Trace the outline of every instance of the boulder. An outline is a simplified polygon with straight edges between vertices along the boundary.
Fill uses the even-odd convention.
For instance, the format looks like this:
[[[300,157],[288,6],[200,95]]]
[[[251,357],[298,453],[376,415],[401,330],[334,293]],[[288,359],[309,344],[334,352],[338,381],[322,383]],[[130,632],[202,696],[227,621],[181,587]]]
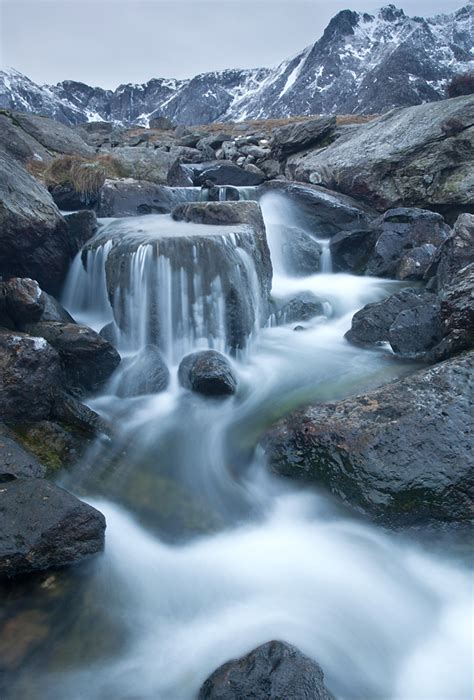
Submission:
[[[96,213],[100,217],[117,217],[134,216],[146,214],[159,214],[170,213],[177,204],[192,197],[196,198],[196,193],[179,188],[173,188],[142,180],[138,181],[131,178],[124,178],[115,180],[107,179],[101,189]]]
[[[12,422],[33,421],[47,419],[50,415],[54,401],[54,394],[64,381],[59,355],[53,347],[43,338],[31,337],[22,333],[5,332],[0,332],[0,414],[4,422]]]
[[[177,157],[164,148],[153,148],[146,145],[127,146],[119,146],[113,149],[113,155],[128,176],[137,180],[143,180],[159,184],[166,184],[170,169]]]
[[[458,218],[454,225],[452,235],[442,243],[425,275],[425,279],[428,283],[428,287],[433,290],[441,290],[446,284],[450,283],[457,272],[461,269],[474,262],[474,215],[470,214],[462,214]]]
[[[83,210],[66,215],[65,219],[68,229],[68,236],[71,248],[72,254],[77,254],[88,240],[94,236],[98,228],[97,218],[95,212],[87,210]]]
[[[79,390],[94,391],[100,388],[108,380],[120,363],[120,356],[112,345],[96,332],[85,326],[76,324],[46,321],[28,326],[27,331],[37,339],[43,339],[58,352],[63,368],[67,385],[71,388]]]
[[[69,241],[67,225],[46,189],[42,186],[24,169],[16,162],[0,151],[0,275],[7,276],[29,277],[38,281],[42,289],[53,294],[59,292],[68,270],[74,252]]]
[[[474,352],[469,352],[386,385],[372,392],[331,404],[313,406],[294,413],[275,426],[263,439],[269,465],[277,474],[322,486],[355,510],[383,523],[391,525],[412,525],[430,522],[467,523],[472,517],[473,490],[472,463],[472,414],[473,368]]]
[[[33,454],[23,448],[12,431],[4,425],[0,423],[0,485],[4,482],[16,479],[33,478],[43,478],[46,473],[46,469]]]
[[[34,114],[21,112],[11,112],[11,116],[14,121],[15,125],[44,147],[49,152],[56,154],[62,154],[82,156],[86,157],[95,153],[94,149],[85,142],[78,131],[62,123],[46,117]]]
[[[156,116],[149,119],[149,128],[151,129],[166,130],[170,130],[176,128],[172,121],[168,118],[163,116]]]
[[[302,292],[289,300],[284,302],[278,309],[276,313],[276,318],[278,323],[284,324],[304,321],[308,321],[317,316],[324,315],[324,310],[322,302],[317,296],[310,292]]]
[[[175,221],[183,221],[202,224],[221,226],[226,226],[242,224],[246,224],[252,226],[257,232],[261,232],[265,230],[265,226],[260,208],[256,202],[246,201],[241,201],[237,202],[196,202],[178,205],[173,209],[172,216]]]
[[[199,691],[198,700],[243,700],[248,698],[254,700],[333,700],[333,695],[325,688],[323,671],[318,664],[291,645],[281,641],[272,641],[260,646],[241,658],[229,661],[215,671],[205,682]]]
[[[415,289],[405,289],[379,302],[367,304],[353,316],[351,328],[345,335],[346,339],[353,344],[363,346],[384,343],[390,340],[389,332],[398,315],[402,312],[422,304],[425,296],[421,290]],[[428,298],[429,302],[434,303],[436,299],[435,295],[429,293]]]
[[[442,216],[436,213],[416,208],[399,208],[386,211],[374,225],[376,241],[374,248],[367,262],[365,272],[370,275],[403,279],[423,279],[437,249],[449,236],[451,231],[445,222]],[[429,243],[429,248],[419,249]]]
[[[168,185],[173,186],[201,186],[208,180],[212,182],[216,185],[247,186],[255,186],[261,184],[264,180],[266,176],[249,172],[242,168],[227,161],[208,161],[210,162],[187,164],[181,163],[177,163],[170,171],[168,179]]]
[[[128,358],[122,361],[120,376],[116,390],[117,395],[121,397],[130,397],[158,393],[167,389],[170,379],[170,375],[169,370],[161,352],[156,346],[150,345],[146,345],[141,351],[131,358]]]
[[[443,338],[427,357],[432,361],[437,361],[445,359],[459,352],[470,349],[474,346],[474,262],[457,272],[451,283],[445,286],[439,295],[440,303],[440,318],[441,330]]]
[[[295,276],[305,276],[316,274],[320,269],[321,257],[323,250],[321,244],[305,231],[297,227],[291,227],[283,224],[278,226],[278,235],[283,242],[281,246],[282,258],[286,272]],[[272,228],[275,229],[275,223]]]
[[[104,545],[105,519],[101,513],[52,483],[42,479],[17,479],[1,485],[0,491],[0,513],[2,517],[2,527],[0,533],[0,578],[7,578],[79,563],[103,550]]]
[[[40,320],[44,312],[45,304],[45,298],[37,282],[28,278],[19,278],[13,277],[4,282],[0,282],[0,293],[1,299],[0,303],[3,311],[10,320],[12,325],[6,326],[13,330],[22,328],[27,324],[34,323]]]
[[[279,160],[283,160],[292,154],[327,144],[328,139],[336,127],[336,119],[333,115],[326,117],[320,117],[292,123],[276,128],[272,132],[271,146],[274,157]]]
[[[373,252],[377,238],[377,233],[376,229],[360,229],[356,228],[353,230],[342,230],[331,238],[330,245],[331,256],[334,272],[344,272],[349,271],[356,274],[363,274],[367,265],[368,260]]]
[[[179,366],[178,373],[178,377],[181,384],[185,388],[209,396],[227,396],[235,393],[237,386],[237,382],[230,363],[226,357],[217,351],[211,350],[205,350],[190,354],[183,358]]]
[[[403,310],[397,315],[389,330],[388,337],[391,347],[396,354],[406,357],[413,357],[422,356],[440,342],[442,338],[442,330],[439,299],[429,294],[425,294],[420,297],[420,304]]]
[[[324,186],[362,200],[381,211],[396,207],[407,206],[430,208],[446,215],[450,220],[461,212],[471,211],[474,194],[474,171],[472,167],[472,155],[474,144],[474,95],[461,97],[392,110],[381,117],[342,134],[336,141],[325,148],[291,156],[287,161],[286,173],[289,178]]]

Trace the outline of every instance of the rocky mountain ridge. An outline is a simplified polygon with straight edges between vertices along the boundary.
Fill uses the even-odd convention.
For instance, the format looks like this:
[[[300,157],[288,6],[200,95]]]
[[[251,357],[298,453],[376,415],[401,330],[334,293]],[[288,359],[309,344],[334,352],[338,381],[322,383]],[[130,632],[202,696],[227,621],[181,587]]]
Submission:
[[[474,64],[474,4],[470,2],[457,11],[429,18],[410,17],[393,5],[384,6],[376,15],[345,10],[335,15],[318,41],[273,69],[265,68],[219,71],[202,74],[188,80],[153,79],[145,83],[120,85],[115,91],[66,80],[53,86],[40,86],[15,70],[0,71],[0,107],[41,114],[69,124],[106,120],[122,125],[148,125],[151,118],[163,115],[178,124],[191,124],[276,118],[313,114],[359,114],[382,113],[395,107],[408,106],[443,99],[447,82],[455,75],[471,69]]]

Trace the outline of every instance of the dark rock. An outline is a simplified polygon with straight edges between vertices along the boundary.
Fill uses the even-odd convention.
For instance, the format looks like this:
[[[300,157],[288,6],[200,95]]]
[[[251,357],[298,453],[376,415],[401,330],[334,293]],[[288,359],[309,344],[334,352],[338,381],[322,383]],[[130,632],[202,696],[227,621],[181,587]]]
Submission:
[[[20,329],[27,324],[39,321],[43,314],[45,305],[45,299],[37,282],[27,278],[11,278],[5,282],[0,282],[0,294],[3,298],[3,306],[8,316],[14,322],[13,329]]]
[[[395,353],[407,357],[415,357],[421,355],[435,346],[442,339],[442,328],[440,314],[440,305],[438,299],[429,294],[423,294],[419,305],[402,310],[390,327],[388,336],[390,344]]]
[[[317,663],[300,652],[296,647],[281,641],[271,641],[257,648],[245,656],[228,662],[215,671],[205,682],[199,692],[198,700],[244,700],[252,698],[252,700],[333,700],[333,697],[325,687],[323,671]]]
[[[265,176],[249,172],[242,168],[226,161],[211,161],[202,163],[190,164],[179,163],[171,169],[168,178],[168,185],[175,186],[202,186],[207,180],[211,181],[216,185],[249,186],[255,186],[260,184],[264,181]]]
[[[72,252],[75,254],[82,248],[84,244],[94,236],[98,229],[97,218],[95,212],[86,210],[82,210],[68,215],[64,218],[68,227],[68,234]]]
[[[99,197],[99,193],[91,193],[85,194],[76,190],[72,184],[68,183],[52,185],[48,188],[52,198],[59,209],[63,212],[74,212],[84,210],[93,209],[97,207]]]
[[[140,181],[128,178],[116,180],[106,180],[101,190],[97,211],[97,215],[101,217],[117,217],[134,216],[146,214],[162,214],[171,212],[175,205],[183,201],[187,201],[187,197],[196,197],[195,193],[176,188],[169,187],[142,180]]]
[[[330,248],[333,267],[335,272],[343,272],[348,271],[358,274],[362,274],[373,251],[377,238],[377,230],[357,229],[350,231],[341,231],[332,237],[330,243]]]
[[[437,250],[436,246],[430,243],[426,243],[412,249],[402,257],[398,266],[397,274],[397,278],[401,280],[419,280],[423,278],[428,268],[433,260]]]
[[[237,202],[207,202],[203,203],[199,202],[185,204],[181,204],[175,207],[172,213],[173,219],[177,221],[183,221],[204,224],[227,226],[239,224],[247,224],[253,227],[257,231],[264,231],[265,227],[260,208],[256,202],[242,201]]]
[[[44,308],[40,320],[45,322],[50,321],[65,323],[76,323],[73,318],[52,295],[47,294],[46,292],[42,292],[42,299],[44,303]]]
[[[324,486],[348,505],[378,521],[394,525],[422,524],[430,521],[467,522],[472,518],[473,487],[472,470],[472,430],[473,352],[458,356],[428,369],[424,369],[369,393],[332,404],[312,406],[285,419],[266,435],[264,442],[269,462],[273,470],[282,475]]]
[[[215,186],[210,183],[211,185],[207,191],[208,193],[208,201],[239,201],[240,197],[239,190],[235,187],[219,187]],[[206,192],[206,182],[203,188]]]
[[[456,273],[461,269],[474,262],[474,215],[470,214],[462,214],[458,218],[454,226],[452,234],[439,248],[432,263],[426,272],[425,279],[428,280],[428,288],[435,290],[441,290],[444,286],[452,281]]]
[[[117,347],[120,331],[115,322],[111,320],[111,322],[107,324],[100,330],[99,335],[115,347]]]
[[[448,238],[450,231],[442,216],[432,212],[419,209],[401,208],[387,211],[374,225],[377,238],[374,249],[368,261],[366,268],[366,274],[383,277],[389,277],[417,279],[422,279],[430,263],[435,251],[431,248],[431,256],[425,256],[424,265],[416,268],[416,261],[420,262],[420,256],[412,264],[409,257],[413,255],[413,249],[417,249],[425,244],[429,244],[436,248]],[[408,268],[413,273],[407,276]]]
[[[43,478],[46,473],[45,467],[37,460],[35,456],[21,446],[16,438],[15,434],[8,428],[0,423],[0,484],[4,482],[19,478]]]
[[[149,121],[149,128],[151,129],[166,130],[170,130],[175,128],[175,126],[169,118],[161,116],[157,116],[155,117],[151,117]]]
[[[68,270],[70,262],[73,256],[65,222],[48,192],[25,170],[19,164],[0,152],[0,275],[8,276],[27,277],[37,280],[42,289],[54,294],[59,292]]]
[[[59,354],[68,386],[79,390],[94,391],[100,388],[120,364],[120,356],[113,346],[96,332],[87,327],[76,324],[66,324],[55,322],[41,322],[28,327],[28,332],[38,338],[44,338]]]
[[[271,144],[273,154],[279,161],[294,153],[300,152],[310,148],[314,148],[324,143],[335,129],[336,123],[336,117],[317,117],[317,118],[291,123],[277,128],[273,130]]]
[[[179,381],[183,387],[208,396],[222,396],[234,394],[237,387],[237,383],[230,364],[227,358],[219,352],[211,350],[205,350],[185,356],[179,366],[178,373]]]
[[[412,289],[403,289],[403,290],[379,302],[372,303],[365,306],[353,316],[351,328],[345,335],[346,339],[356,345],[369,345],[378,344],[390,341],[389,330],[401,312],[424,303],[424,295],[422,290]],[[434,303],[436,299],[435,295],[428,295],[430,302]]]
[[[112,432],[110,425],[98,414],[87,406],[72,396],[62,391],[55,391],[54,400],[51,412],[51,417],[63,424],[81,431],[84,435],[95,437],[95,436],[104,435],[110,436]]]
[[[121,397],[130,397],[158,393],[164,391],[168,387],[170,379],[170,374],[166,363],[160,350],[156,346],[148,345],[133,357],[122,362],[123,369],[121,369],[120,377],[116,391],[117,395]]]
[[[36,421],[48,418],[51,412],[54,399],[54,392],[63,384],[64,379],[58,354],[55,349],[42,338],[30,337],[22,333],[0,332],[0,414],[4,422]]]
[[[277,321],[283,324],[301,321],[308,321],[317,316],[320,316],[324,314],[323,304],[317,296],[310,292],[302,292],[288,301],[284,302],[282,306],[277,310],[276,315]]]
[[[314,274],[320,270],[320,266],[322,251],[322,246],[310,235],[300,228],[282,225],[278,227],[280,238],[285,241],[282,245],[282,253],[285,269],[290,274],[297,276],[306,276]]]
[[[52,483],[42,479],[19,479],[3,484],[0,490],[0,511],[2,518],[2,527],[0,533],[0,577],[11,577],[78,563],[102,551],[104,546],[105,518],[101,513]]]
[[[21,112],[11,112],[12,116],[16,125],[29,135],[50,152],[55,153],[71,155],[84,156],[93,155],[94,151],[81,137],[80,133],[66,125],[52,119],[34,114],[28,114]]]

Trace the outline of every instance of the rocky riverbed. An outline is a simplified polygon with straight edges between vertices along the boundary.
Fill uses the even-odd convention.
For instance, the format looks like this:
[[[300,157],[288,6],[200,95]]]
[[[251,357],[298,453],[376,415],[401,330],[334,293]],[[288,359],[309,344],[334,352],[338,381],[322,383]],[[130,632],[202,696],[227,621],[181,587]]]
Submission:
[[[132,631],[109,610],[113,622],[102,622],[103,644],[93,661],[102,664],[93,698],[118,697],[215,698],[253,696],[263,698],[300,697],[395,697],[396,688],[415,689],[400,669],[396,641],[386,641],[391,674],[368,678],[366,658],[358,657],[347,674],[336,665],[323,635],[313,644],[300,625],[305,613],[289,604],[291,622],[274,624],[274,610],[217,648],[220,630],[200,629],[199,605],[213,606],[206,594],[195,607],[173,556],[208,557],[199,547],[216,548],[218,565],[231,567],[219,547],[226,537],[247,537],[241,527],[267,528],[282,493],[325,499],[326,509],[312,502],[321,527],[342,517],[369,542],[373,522],[394,538],[416,531],[463,544],[472,518],[472,380],[474,333],[474,99],[473,95],[391,111],[368,122],[350,124],[334,117],[316,117],[274,127],[263,122],[209,127],[123,130],[105,122],[72,128],[45,118],[2,110],[0,140],[0,581],[6,602],[0,611],[0,632],[9,650],[0,661],[0,692],[11,698],[79,697],[87,683],[86,670],[72,671],[82,653],[58,622],[63,604],[73,605],[75,576],[85,600],[106,584],[111,571],[118,601],[123,594],[124,570],[135,567],[147,579],[142,559],[156,560],[187,599],[204,648],[198,668],[190,662],[187,674],[169,672],[176,650],[165,646],[162,679],[117,687],[114,674],[128,639],[140,664],[143,658]],[[239,573],[226,591],[243,605],[242,589],[261,592],[257,580]],[[149,540],[113,508],[128,510],[158,540]],[[126,527],[141,551],[124,551],[118,527]],[[405,572],[405,562],[390,538],[380,548],[395,547],[388,560]],[[88,641],[87,618],[82,612],[76,640]],[[369,570],[366,553],[353,543],[357,565]],[[383,565],[373,564],[372,575],[385,585]],[[39,666],[42,672],[36,696],[29,685]],[[438,593],[426,587],[418,600],[439,599]],[[295,580],[310,582],[312,575],[302,566]],[[464,700],[464,675],[454,697]],[[66,643],[64,659],[57,651],[58,639]],[[214,579],[212,595],[219,599],[219,580]],[[341,556],[346,545],[333,533]],[[385,638],[374,621],[374,638]],[[154,610],[151,590],[143,596]]]

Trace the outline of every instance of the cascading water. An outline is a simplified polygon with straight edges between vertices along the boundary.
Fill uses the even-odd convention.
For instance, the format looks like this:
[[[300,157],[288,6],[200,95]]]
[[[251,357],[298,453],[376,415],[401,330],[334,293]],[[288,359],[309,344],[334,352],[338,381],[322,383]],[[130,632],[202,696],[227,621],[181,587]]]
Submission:
[[[268,196],[262,202],[274,268],[273,295],[282,296],[312,290],[332,311],[298,333],[289,325],[267,326],[255,306],[262,289],[252,254],[231,237],[217,246],[229,246],[242,266],[239,274],[254,309],[252,328],[260,324],[259,333],[250,338],[247,353],[233,361],[239,380],[238,396],[220,403],[178,389],[175,380],[165,394],[122,400],[106,392],[91,402],[117,425],[116,440],[98,443],[66,481],[67,487],[87,494],[108,518],[106,553],[89,567],[86,576],[68,573],[60,603],[43,588],[37,595],[51,607],[48,644],[15,678],[15,696],[27,700],[83,699],[194,700],[202,681],[222,663],[276,637],[292,643],[321,663],[328,686],[338,700],[467,700],[470,696],[470,580],[464,562],[440,556],[422,544],[354,519],[324,494],[283,483],[268,473],[255,443],[264,428],[293,407],[308,401],[330,401],[381,383],[411,370],[380,351],[361,351],[342,339],[353,313],[364,304],[387,295],[397,282],[330,273],[324,260],[316,274],[298,278],[286,272],[281,225],[291,225],[292,205]],[[133,234],[133,254],[126,262],[127,293],[134,302],[127,315],[142,314],[133,333],[137,347],[149,341],[149,325],[166,317],[162,337],[176,340],[176,317],[182,326],[200,324],[200,332],[186,331],[187,347],[199,346],[206,333],[208,345],[215,343],[225,285],[210,273],[215,288],[199,288],[198,276],[207,262],[196,247],[192,277],[144,240],[156,225],[151,216],[148,223],[136,220],[124,224]],[[106,267],[124,263],[118,247],[111,247],[104,265],[105,245],[87,251],[87,276],[74,264],[67,293],[71,312],[104,313]],[[206,321],[205,299],[215,296],[216,326]],[[113,245],[120,222],[111,222],[110,240]],[[199,229],[188,225],[184,237],[199,235]],[[153,299],[145,293],[150,285],[160,292]]]

